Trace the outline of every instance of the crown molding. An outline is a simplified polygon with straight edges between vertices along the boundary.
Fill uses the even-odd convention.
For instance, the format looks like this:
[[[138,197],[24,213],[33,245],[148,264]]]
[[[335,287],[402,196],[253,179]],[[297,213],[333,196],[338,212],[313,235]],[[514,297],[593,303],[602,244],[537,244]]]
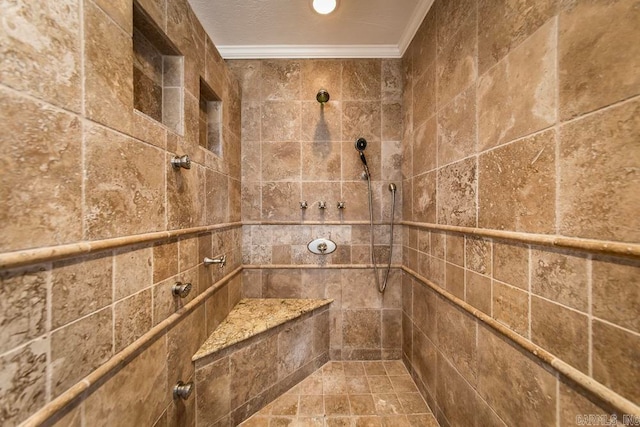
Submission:
[[[217,46],[218,51],[224,59],[255,59],[278,58],[401,58],[401,51],[398,45],[229,45],[227,46]]]
[[[435,0],[427,0],[425,1],[419,1],[416,6],[411,16],[411,20],[406,27],[399,41],[398,46],[400,57],[402,57],[426,16],[433,4]]]

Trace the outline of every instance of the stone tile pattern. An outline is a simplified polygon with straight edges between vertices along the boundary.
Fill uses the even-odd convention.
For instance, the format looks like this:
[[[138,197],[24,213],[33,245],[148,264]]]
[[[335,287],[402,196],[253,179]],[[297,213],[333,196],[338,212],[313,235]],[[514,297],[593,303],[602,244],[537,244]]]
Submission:
[[[215,425],[236,426],[323,365],[329,360],[329,311],[326,305],[303,314],[237,344],[206,355],[203,350],[208,344],[198,351],[199,358],[195,358],[195,395],[197,419],[197,425]],[[288,306],[296,303],[290,300]],[[301,303],[305,300],[297,300]]]
[[[419,222],[632,243],[640,242],[639,198],[640,136],[640,86],[637,51],[640,28],[630,22],[639,17],[634,2],[510,1],[467,0],[462,2],[436,0],[402,59],[403,75],[403,219]],[[640,260],[613,258],[466,235],[404,226],[402,264],[633,402],[640,403],[637,384],[640,343],[638,292]],[[442,425],[527,425],[553,425],[558,402],[560,424],[572,425],[579,408],[592,408],[570,384],[561,384],[559,396],[555,394],[555,380],[521,354],[415,280],[403,278],[403,355],[426,399]],[[519,390],[531,397],[520,402],[511,402],[512,391],[501,381],[512,377],[522,381]],[[464,412],[451,396],[460,395],[470,402]],[[524,372],[534,370],[536,382],[524,382]],[[473,414],[485,414],[479,423],[473,420]]]
[[[0,29],[0,104],[0,121],[7,130],[0,143],[8,157],[0,175],[2,199],[6,207],[0,215],[6,225],[0,238],[0,253],[231,222],[240,220],[240,87],[193,14],[187,1],[143,0],[137,2],[185,57],[173,65],[185,65],[184,86],[174,103],[185,114],[178,133],[134,109],[134,63],[141,66],[143,58],[133,55],[133,1],[90,0],[83,3],[66,1],[6,6],[2,13],[7,25]],[[0,271],[0,289],[4,296],[0,314],[0,376],[5,380],[0,388],[0,411],[3,425],[14,426],[68,389],[242,263],[240,226],[230,229],[159,242],[154,245],[133,246],[45,264]],[[169,389],[179,379],[187,381],[195,375],[191,356],[240,298],[241,278],[237,276],[100,387],[94,388],[59,423],[74,426],[82,417],[87,425],[118,424],[152,425],[161,418],[174,425],[193,425],[195,401],[173,402]],[[198,102],[200,78],[222,99],[224,141],[220,157],[198,146]],[[193,290],[185,301],[172,297],[171,286],[177,281],[193,283]],[[174,154],[189,154],[193,168],[175,172],[168,162]],[[202,258],[227,254],[225,269],[203,267]],[[156,73],[152,77],[171,86],[183,84]],[[15,28],[29,28],[27,36]]]
[[[390,215],[390,197],[387,187],[390,182],[400,183],[402,108],[402,77],[400,60],[363,59],[359,60],[232,60],[228,61],[242,85],[242,219],[254,221],[283,220],[298,222],[326,220],[336,221],[365,220],[369,218],[366,181],[362,177],[362,165],[353,144],[358,137],[365,137],[368,142],[366,153],[376,200],[374,219],[388,219]],[[314,97],[322,87],[330,93],[330,101],[322,106]],[[310,207],[303,212],[298,203],[305,199]],[[327,201],[327,210],[318,209],[318,201]],[[340,211],[336,206],[338,201],[346,201],[346,208]],[[402,211],[399,202],[396,214],[400,220]]]
[[[240,425],[244,427],[266,427],[271,425],[296,426],[407,426],[437,427],[438,423],[419,393],[417,388],[402,362],[398,361],[348,361],[342,362],[330,361]]]
[[[330,355],[332,360],[387,360],[400,359],[401,353],[401,271],[394,269],[390,274],[387,289],[384,294],[380,294],[376,288],[372,269],[332,269],[276,268],[274,269],[244,269],[242,280],[243,296],[247,298],[300,298],[333,299],[330,308]]]

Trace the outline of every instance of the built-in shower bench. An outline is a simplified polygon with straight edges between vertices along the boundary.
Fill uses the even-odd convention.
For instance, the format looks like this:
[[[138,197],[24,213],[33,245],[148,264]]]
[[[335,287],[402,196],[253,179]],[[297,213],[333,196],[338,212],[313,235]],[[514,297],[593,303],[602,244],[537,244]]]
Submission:
[[[329,357],[329,306],[332,299],[242,299],[208,338],[192,358],[195,363],[195,387],[197,420],[203,425],[224,424],[231,420],[232,425],[238,424],[269,403],[328,361]]]

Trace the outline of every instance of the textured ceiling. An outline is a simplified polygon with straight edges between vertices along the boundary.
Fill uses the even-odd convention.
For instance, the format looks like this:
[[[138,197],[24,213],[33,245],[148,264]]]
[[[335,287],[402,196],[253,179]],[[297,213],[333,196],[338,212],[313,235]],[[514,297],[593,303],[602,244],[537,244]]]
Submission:
[[[339,0],[336,10],[328,15],[319,15],[313,11],[310,0],[189,0],[190,4],[224,58],[312,57],[397,57],[401,56],[434,0]]]

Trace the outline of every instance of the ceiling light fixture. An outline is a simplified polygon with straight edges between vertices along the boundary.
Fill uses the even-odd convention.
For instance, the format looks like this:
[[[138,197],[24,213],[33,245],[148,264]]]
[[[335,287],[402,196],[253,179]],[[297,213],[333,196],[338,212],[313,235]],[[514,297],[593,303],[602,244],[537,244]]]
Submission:
[[[313,0],[313,8],[317,13],[325,15],[330,13],[336,8],[337,0]]]

